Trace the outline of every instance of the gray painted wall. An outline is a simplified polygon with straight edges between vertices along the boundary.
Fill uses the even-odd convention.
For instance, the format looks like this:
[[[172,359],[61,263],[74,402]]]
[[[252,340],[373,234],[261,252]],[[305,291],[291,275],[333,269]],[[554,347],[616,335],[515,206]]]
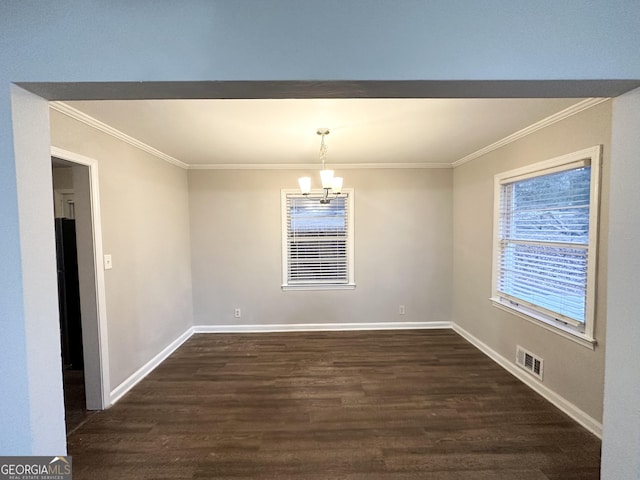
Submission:
[[[141,367],[192,325],[192,312],[187,180],[186,171],[162,161],[123,142],[52,110],[51,117],[51,145],[98,160],[99,182],[104,254],[112,254],[113,269],[105,271],[108,337],[109,341],[111,391]]]
[[[297,188],[297,177],[310,174],[317,185],[318,171],[269,170],[247,171],[191,170],[189,175],[194,297],[194,325],[335,323],[418,322],[449,321],[451,292],[451,188],[452,170],[447,169],[344,170],[345,186],[355,188],[355,290],[337,291],[282,291],[280,188]],[[232,317],[235,307],[241,308],[243,313],[240,319]],[[398,315],[399,304],[406,305],[406,315]]]
[[[74,186],[73,183],[73,171],[71,167],[53,167],[52,170],[53,186],[54,190],[62,189],[65,190],[73,190]]]
[[[611,150],[610,134],[611,102],[607,102],[555,124],[459,167],[454,170],[454,205],[453,214],[454,236],[454,272],[453,321],[511,362],[515,360],[516,344],[544,358],[544,384],[598,421],[602,421],[602,410],[606,314],[607,268],[608,251],[607,244]],[[595,334],[598,344],[593,351],[516,316],[493,307],[489,300],[492,290],[493,183],[495,174],[576,151],[599,144],[603,144],[603,156],[598,283]]]
[[[609,348],[606,353],[602,474],[603,480],[640,479],[640,377],[637,367],[640,363],[640,325],[637,302],[640,273],[640,256],[637,249],[640,244],[640,187],[640,88],[613,101],[613,118],[612,147],[615,160],[611,169],[610,219],[609,244],[609,283],[607,305],[609,320],[607,330]]]

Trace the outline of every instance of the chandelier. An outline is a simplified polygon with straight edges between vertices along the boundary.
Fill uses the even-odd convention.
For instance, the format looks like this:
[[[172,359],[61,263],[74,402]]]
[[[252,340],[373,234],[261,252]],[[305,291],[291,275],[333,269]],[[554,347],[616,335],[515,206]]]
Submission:
[[[342,190],[343,178],[334,176],[334,170],[326,169],[325,164],[327,152],[327,148],[324,137],[330,133],[329,129],[325,128],[319,128],[316,133],[321,136],[320,153],[320,159],[322,163],[322,169],[320,175],[323,192],[320,202],[322,204],[328,204],[331,200],[340,196]],[[298,181],[301,193],[306,196],[311,193],[311,177],[300,177]]]

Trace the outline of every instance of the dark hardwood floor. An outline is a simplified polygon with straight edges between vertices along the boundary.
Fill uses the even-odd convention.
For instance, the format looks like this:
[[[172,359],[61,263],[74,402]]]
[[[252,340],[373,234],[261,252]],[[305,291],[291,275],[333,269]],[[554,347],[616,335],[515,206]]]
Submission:
[[[66,429],[68,433],[72,432],[88,419],[96,411],[88,411],[86,408],[86,402],[84,380],[84,374],[83,370],[69,370],[63,370],[64,397],[65,409],[65,417]]]
[[[196,334],[110,410],[96,414],[68,437],[75,479],[330,479],[359,480],[392,479],[473,479],[562,480],[599,478],[600,441],[449,329],[447,330],[389,331],[250,334]]]

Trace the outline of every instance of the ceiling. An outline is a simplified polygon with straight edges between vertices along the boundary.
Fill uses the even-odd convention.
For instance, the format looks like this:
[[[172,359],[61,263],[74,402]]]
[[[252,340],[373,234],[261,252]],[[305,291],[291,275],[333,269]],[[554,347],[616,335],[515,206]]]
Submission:
[[[320,127],[329,128],[327,162],[334,165],[373,164],[431,166],[449,166],[481,149],[583,101],[578,98],[556,99],[272,99],[76,101],[66,102],[67,113],[77,111],[107,125],[192,168],[206,168],[264,166],[289,166],[318,164],[320,139],[315,132]]]

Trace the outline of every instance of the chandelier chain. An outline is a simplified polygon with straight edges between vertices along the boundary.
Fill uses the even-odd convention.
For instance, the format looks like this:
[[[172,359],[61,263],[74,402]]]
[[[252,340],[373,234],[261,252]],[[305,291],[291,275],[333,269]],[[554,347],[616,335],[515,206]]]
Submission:
[[[325,167],[325,164],[327,152],[327,146],[325,142],[325,135],[324,132],[321,136],[320,154],[320,158],[322,162],[322,168],[324,171]]]

